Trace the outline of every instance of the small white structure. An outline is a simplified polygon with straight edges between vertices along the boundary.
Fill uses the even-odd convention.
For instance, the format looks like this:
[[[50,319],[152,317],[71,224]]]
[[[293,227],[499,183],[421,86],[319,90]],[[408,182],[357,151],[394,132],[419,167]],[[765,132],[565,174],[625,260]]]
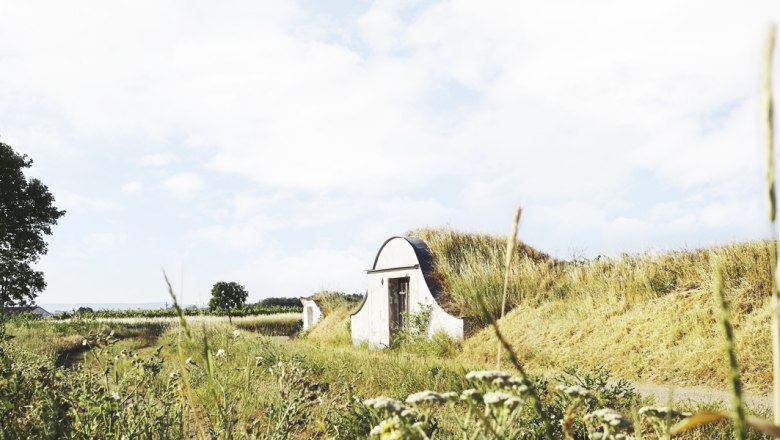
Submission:
[[[313,298],[300,298],[303,305],[303,329],[305,330],[317,324],[322,317],[322,312],[320,308],[316,302]]]
[[[351,317],[351,330],[353,344],[359,344],[366,341],[370,347],[389,346],[396,331],[405,325],[405,315],[418,313],[425,307],[430,307],[432,312],[428,332],[429,337],[439,331],[443,331],[453,337],[462,339],[464,332],[464,319],[452,315],[443,309],[437,300],[442,294],[441,288],[430,275],[433,273],[433,260],[430,250],[423,240],[413,237],[392,237],[383,244],[376,257],[372,269],[368,269],[368,286],[367,293],[361,306]]]

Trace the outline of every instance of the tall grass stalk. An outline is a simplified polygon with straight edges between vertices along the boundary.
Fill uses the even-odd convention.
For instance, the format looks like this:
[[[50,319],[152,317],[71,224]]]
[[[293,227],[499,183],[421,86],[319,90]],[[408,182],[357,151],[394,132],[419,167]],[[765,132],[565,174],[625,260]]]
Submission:
[[[503,318],[506,312],[506,306],[507,294],[509,283],[512,257],[516,246],[517,235],[519,222],[522,210],[521,207],[518,207],[513,220],[512,232],[507,239],[507,243],[505,263],[503,290],[501,306],[501,313],[500,317]],[[501,353],[502,345],[500,340],[497,347],[496,369],[500,369]]]
[[[479,307],[483,318],[489,322],[493,329],[498,340],[498,344],[496,364],[496,369],[500,370],[501,351],[502,347],[506,349],[512,364],[516,369],[524,381],[529,381],[525,369],[516,354],[507,340],[502,334],[498,327],[498,323],[494,315],[490,312],[484,299],[478,295],[477,298]],[[519,206],[514,216],[512,232],[507,239],[505,266],[505,273],[501,314],[502,319],[505,312],[507,290],[509,282],[509,276],[510,266],[515,248],[519,221],[521,213],[521,209]],[[546,433],[548,438],[552,438],[553,432],[551,426],[543,408],[540,396],[534,386],[530,386],[529,389],[534,408],[537,413],[544,424]]]
[[[500,345],[506,349],[511,363],[519,373],[521,379],[522,379],[530,384],[530,380],[523,366],[511,345],[500,331],[497,321],[493,314],[489,311],[485,302],[481,297],[477,297],[479,306],[484,319],[488,320],[498,340]],[[529,394],[535,411],[543,422],[547,436],[546,438],[553,438],[553,430],[549,418],[543,408],[541,399],[534,385],[529,385]]]
[[[732,391],[732,415],[734,422],[734,436],[736,439],[743,440],[747,437],[747,430],[746,417],[742,394],[742,386],[740,378],[739,366],[736,357],[736,353],[733,329],[730,320],[729,306],[723,294],[723,270],[722,263],[715,257],[713,257],[714,281],[714,292],[719,321],[724,335],[724,350],[727,356],[729,371],[729,380]]]
[[[766,178],[769,207],[769,218],[771,226],[772,238],[776,243],[771,248],[770,262],[772,275],[771,292],[773,364],[773,386],[774,423],[780,426],[780,302],[778,290],[778,282],[777,261],[778,251],[777,247],[776,202],[773,138],[773,109],[772,86],[772,61],[775,41],[776,27],[774,23],[770,23],[764,46],[760,101],[761,107],[760,111],[762,126],[765,138],[767,157],[767,171]]]
[[[181,324],[177,336],[177,346],[179,365],[181,371],[181,375],[184,385],[184,400],[188,407],[192,410],[196,425],[198,429],[199,438],[204,439],[208,438],[205,433],[204,428],[194,404],[195,400],[193,396],[193,392],[184,352],[182,341],[182,330],[190,340],[192,336],[183,311],[179,305],[171,284],[164,270],[163,272],[164,277],[168,290],[168,292],[171,297],[173,302],[173,306],[176,310]]]

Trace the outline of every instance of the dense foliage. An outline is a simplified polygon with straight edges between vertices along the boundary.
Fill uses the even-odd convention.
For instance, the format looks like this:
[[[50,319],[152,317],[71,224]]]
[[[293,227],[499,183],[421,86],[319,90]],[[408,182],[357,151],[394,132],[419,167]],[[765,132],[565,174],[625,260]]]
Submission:
[[[286,306],[290,307],[301,306],[301,302],[299,298],[295,297],[271,297],[260,300],[255,304],[258,306],[268,307],[271,306]]]
[[[0,142],[0,307],[10,304],[28,304],[46,285],[43,274],[32,267],[48,249],[43,237],[52,233],[52,227],[65,212],[54,207],[54,198],[45,185],[35,178],[28,179],[24,174],[24,169],[32,167],[32,159],[14,152],[11,146]]]
[[[221,281],[214,284],[211,290],[212,297],[209,302],[209,310],[227,310],[229,315],[232,309],[237,309],[243,307],[249,294],[245,287],[235,282],[227,282]]]
[[[53,315],[53,319],[90,318],[146,318],[177,317],[178,313],[175,308],[162,308],[160,309],[148,309],[144,310],[140,309],[122,310],[100,310],[94,311],[90,310],[70,312],[64,312]],[[249,305],[230,310],[229,314],[235,317],[259,315],[269,315],[281,313],[299,313],[303,311],[299,301],[299,305],[289,306],[265,306]],[[186,316],[228,316],[228,310],[222,309],[213,309],[186,308],[181,311]]]

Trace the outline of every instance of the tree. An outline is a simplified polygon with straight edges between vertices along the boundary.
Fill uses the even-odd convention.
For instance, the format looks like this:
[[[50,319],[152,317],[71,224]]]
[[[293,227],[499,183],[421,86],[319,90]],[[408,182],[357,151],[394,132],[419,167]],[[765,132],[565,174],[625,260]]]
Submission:
[[[46,285],[42,271],[36,271],[31,267],[49,250],[43,236],[52,234],[51,228],[65,212],[54,207],[54,198],[46,186],[37,179],[25,177],[23,169],[31,167],[33,162],[28,156],[18,154],[7,144],[0,142],[0,307],[10,304],[28,305]]]
[[[225,282],[221,281],[214,284],[211,291],[212,296],[209,302],[209,310],[223,309],[227,311],[230,319],[230,311],[235,308],[239,308],[243,306],[249,294],[243,286],[235,282]]]

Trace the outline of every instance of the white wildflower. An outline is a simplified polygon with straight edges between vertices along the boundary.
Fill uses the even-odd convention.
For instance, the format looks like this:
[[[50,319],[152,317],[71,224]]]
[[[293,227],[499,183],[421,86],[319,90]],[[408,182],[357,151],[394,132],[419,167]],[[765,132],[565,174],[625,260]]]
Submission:
[[[486,405],[490,405],[503,404],[506,400],[511,399],[516,397],[510,394],[502,392],[490,392],[483,395],[483,400]]]
[[[520,399],[516,397],[512,397],[507,399],[504,401],[504,406],[511,410],[517,407],[522,403],[521,399]]]
[[[604,425],[607,425],[624,430],[631,430],[632,426],[631,422],[616,411],[609,408],[603,408],[587,414],[584,418],[585,421],[595,421]]]
[[[187,365],[193,364],[193,360],[192,357],[188,357],[185,362],[186,366]]]
[[[383,420],[376,426],[371,430],[370,434],[373,436],[377,436],[381,439],[400,438],[397,428],[400,428],[401,422],[397,415],[389,419]]]
[[[439,393],[427,390],[421,392],[415,393],[408,396],[406,400],[407,404],[417,405],[424,404],[434,404],[443,403],[453,399],[458,395],[452,392],[444,393]]]
[[[510,377],[497,377],[492,380],[491,383],[495,388],[500,389],[512,389],[517,391],[522,394],[527,393],[530,389],[529,384],[530,386],[530,381],[517,377]]]
[[[501,371],[487,370],[479,370],[477,371],[471,371],[465,375],[466,379],[471,380],[476,380],[491,383],[496,379],[507,379],[511,376],[506,373]]]
[[[385,397],[378,397],[370,399],[363,401],[364,405],[371,407],[377,410],[385,410],[391,413],[400,413],[407,408],[404,404],[397,400]]]
[[[88,342],[85,338],[82,342],[82,346],[87,346]]]
[[[411,421],[416,420],[419,416],[420,414],[415,409],[406,407],[400,414],[403,419]]]
[[[232,332],[234,338],[238,338],[240,335],[240,330],[236,329]]]
[[[225,356],[225,350],[223,349],[218,349],[217,354],[216,352],[216,357],[220,357]]]
[[[460,397],[460,400],[467,401],[482,402],[482,394],[478,390],[471,388],[473,389],[468,389],[463,391]]]
[[[111,393],[111,398],[115,400],[119,400],[120,398],[119,392],[113,391]]]
[[[559,385],[555,388],[573,399],[580,398],[584,398],[592,396],[592,393],[584,387],[577,385],[566,386],[564,385]]]

